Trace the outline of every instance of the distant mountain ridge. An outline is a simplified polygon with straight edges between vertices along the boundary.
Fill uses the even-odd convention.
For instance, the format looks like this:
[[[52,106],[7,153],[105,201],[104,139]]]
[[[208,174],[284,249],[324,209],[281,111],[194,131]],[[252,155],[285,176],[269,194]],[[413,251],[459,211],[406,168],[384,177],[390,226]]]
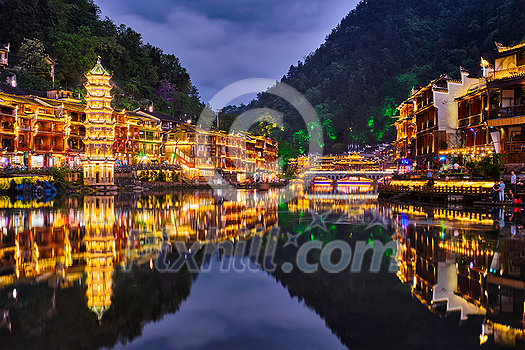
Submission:
[[[332,31],[321,46],[296,65],[291,66],[287,74],[280,81],[300,90],[315,108],[323,125],[325,153],[342,153],[352,144],[370,144],[393,141],[395,134],[392,125],[396,106],[408,97],[409,91],[415,86],[423,86],[443,74],[458,78],[460,66],[470,69],[473,73],[480,68],[480,57],[491,60],[496,54],[494,41],[509,45],[518,43],[525,39],[525,0],[481,0],[477,1],[455,0],[363,0]],[[280,138],[299,148],[304,144],[305,127],[294,110],[284,107],[286,126]],[[246,106],[225,108],[225,113],[238,114],[252,108],[283,108],[283,101],[268,93],[262,93]]]

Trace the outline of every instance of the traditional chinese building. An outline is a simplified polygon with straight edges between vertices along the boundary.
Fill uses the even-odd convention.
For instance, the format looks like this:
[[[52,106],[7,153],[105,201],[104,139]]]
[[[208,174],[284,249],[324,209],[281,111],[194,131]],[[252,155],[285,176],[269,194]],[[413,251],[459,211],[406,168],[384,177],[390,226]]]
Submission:
[[[408,99],[400,104],[397,108],[400,114],[394,125],[395,125],[397,133],[396,141],[394,142],[395,150],[395,160],[400,160],[412,158],[415,153],[415,149],[413,148],[412,141],[415,137],[416,130],[415,127],[413,99]]]
[[[102,67],[99,56],[96,66],[85,75],[88,81],[85,86],[87,90],[86,101],[86,120],[83,122],[86,130],[86,136],[84,140],[86,160],[83,162],[84,180],[84,184],[91,186],[114,186],[114,174],[115,160],[113,152],[113,146],[115,139],[115,123],[112,118],[112,114],[113,110],[110,104],[112,99],[110,92],[111,88],[110,80],[112,76]]]
[[[498,57],[495,59],[493,71],[486,75],[487,87],[489,94],[487,108],[488,106],[488,118],[487,123],[496,140],[501,142],[501,153],[508,154],[504,162],[514,164],[518,167],[522,166],[525,162],[525,155],[523,152],[525,148],[525,41],[517,45],[508,47],[497,43]]]
[[[464,69],[460,69],[461,79],[453,79],[444,75],[432,81],[426,86],[415,92],[412,97],[414,101],[414,116],[416,127],[416,134],[414,147],[416,152],[415,157],[419,163],[431,160],[437,155],[439,150],[443,150],[449,148],[455,144],[458,116],[458,109],[454,99],[459,96],[465,94],[471,85],[478,83],[478,79],[470,77],[469,72]]]
[[[7,67],[8,63],[8,56],[10,49],[10,45],[8,44],[6,45],[1,45],[0,48],[0,68],[4,68]]]

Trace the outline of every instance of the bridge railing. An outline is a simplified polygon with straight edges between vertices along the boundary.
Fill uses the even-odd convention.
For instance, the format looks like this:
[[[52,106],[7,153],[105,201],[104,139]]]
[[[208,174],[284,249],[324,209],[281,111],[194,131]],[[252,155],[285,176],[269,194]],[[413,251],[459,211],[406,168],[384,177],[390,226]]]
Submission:
[[[492,195],[492,189],[478,186],[458,186],[454,185],[436,186],[420,185],[416,186],[402,185],[394,185],[378,184],[378,191],[383,191],[402,192],[409,191],[423,193],[449,194],[460,195]]]

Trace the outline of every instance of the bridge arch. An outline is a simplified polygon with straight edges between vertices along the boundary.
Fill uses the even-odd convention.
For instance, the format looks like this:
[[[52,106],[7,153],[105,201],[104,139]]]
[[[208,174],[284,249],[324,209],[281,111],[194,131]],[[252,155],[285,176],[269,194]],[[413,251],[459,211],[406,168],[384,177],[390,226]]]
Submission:
[[[331,190],[335,184],[335,183],[334,179],[333,179],[328,176],[324,176],[320,175],[322,176],[317,176],[311,177],[306,179],[306,187],[313,186],[317,186],[330,188]]]
[[[334,187],[337,191],[343,193],[359,193],[372,191],[374,188],[374,180],[369,178],[352,176],[348,176],[338,179]]]

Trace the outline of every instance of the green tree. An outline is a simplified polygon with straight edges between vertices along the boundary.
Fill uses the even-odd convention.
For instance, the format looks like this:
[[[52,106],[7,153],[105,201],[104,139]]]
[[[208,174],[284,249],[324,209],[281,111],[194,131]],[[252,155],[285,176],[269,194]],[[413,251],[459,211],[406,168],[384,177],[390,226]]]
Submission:
[[[492,179],[496,181],[500,179],[503,172],[502,163],[502,155],[494,153],[482,157],[478,163],[478,166],[482,175],[486,178]]]
[[[46,53],[45,47],[39,39],[34,38],[32,39],[25,39],[20,48],[20,55],[24,57],[21,62],[21,66],[26,69],[28,73],[37,76],[41,78],[50,78],[50,65],[47,60],[48,60],[48,56]]]
[[[56,77],[57,81],[62,81],[71,86],[76,86],[81,80],[84,73],[94,66],[97,55],[95,49],[98,43],[97,38],[92,36],[90,28],[84,26],[79,28],[78,33],[58,33],[54,36],[55,40],[53,44],[54,51],[57,58]]]

